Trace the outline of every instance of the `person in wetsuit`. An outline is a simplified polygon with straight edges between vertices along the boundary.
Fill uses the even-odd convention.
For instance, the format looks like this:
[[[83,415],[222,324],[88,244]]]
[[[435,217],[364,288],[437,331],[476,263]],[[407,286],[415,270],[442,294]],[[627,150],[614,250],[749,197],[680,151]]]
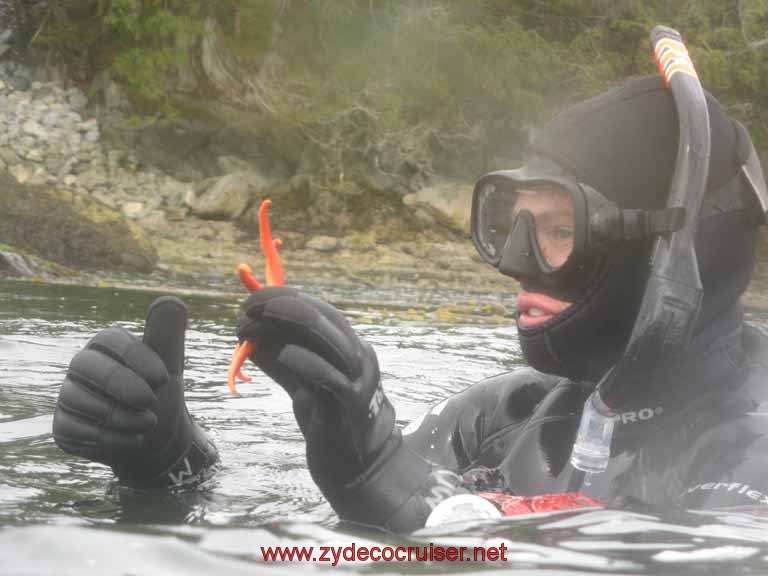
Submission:
[[[635,321],[647,278],[654,235],[664,233],[663,211],[674,171],[678,136],[675,105],[660,76],[638,78],[565,111],[538,133],[529,146],[529,159],[522,168],[498,174],[488,195],[481,178],[474,194],[488,202],[474,239],[487,261],[520,282],[517,323],[520,342],[530,367],[487,379],[444,401],[402,432],[395,426],[395,411],[382,388],[376,354],[333,306],[288,287],[263,288],[248,297],[236,331],[239,339],[259,342],[251,360],[288,392],[306,445],[311,476],[342,519],[404,532],[420,528],[440,503],[458,494],[489,493],[531,496],[581,490],[569,459],[585,401],[605,373],[620,360]],[[768,339],[744,321],[740,299],[753,273],[758,225],[765,219],[757,200],[766,187],[747,131],[707,94],[712,143],[709,176],[697,230],[696,251],[704,298],[691,341],[684,353],[650,368],[648,381],[630,393],[617,414],[608,470],[589,479],[588,495],[600,503],[628,499],[662,507],[701,508],[768,505]],[[181,377],[186,309],[178,299],[162,298],[150,308],[143,341],[117,327],[100,332],[73,359],[59,397],[53,425],[54,439],[63,450],[110,465],[122,482],[140,487],[179,486],[209,469],[219,459],[214,446],[185,410]],[[647,218],[637,231],[605,243],[579,244],[573,221],[578,217],[592,226],[592,206],[608,206]],[[579,258],[565,266],[579,248]]]

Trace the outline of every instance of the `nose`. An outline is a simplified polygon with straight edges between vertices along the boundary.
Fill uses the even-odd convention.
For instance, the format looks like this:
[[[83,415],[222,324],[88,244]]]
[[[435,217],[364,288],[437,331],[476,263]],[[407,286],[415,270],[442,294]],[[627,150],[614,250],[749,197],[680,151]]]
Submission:
[[[534,278],[540,275],[540,266],[533,249],[533,217],[530,212],[523,210],[516,214],[503,248],[498,268],[500,272],[521,282],[527,278]]]

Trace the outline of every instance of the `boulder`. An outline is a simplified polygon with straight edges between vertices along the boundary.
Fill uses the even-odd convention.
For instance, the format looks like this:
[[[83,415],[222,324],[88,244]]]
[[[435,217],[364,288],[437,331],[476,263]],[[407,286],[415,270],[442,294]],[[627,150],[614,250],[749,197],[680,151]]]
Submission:
[[[192,212],[199,217],[207,219],[237,219],[244,213],[258,193],[267,185],[266,181],[252,172],[239,172],[224,176],[216,180],[200,195],[190,199]]]
[[[143,202],[134,201],[130,201],[124,203],[121,208],[121,211],[124,216],[129,219],[137,219],[142,216],[145,211],[146,207]]]
[[[217,164],[223,173],[225,174],[233,172],[245,172],[250,171],[254,168],[249,162],[238,157],[230,155],[222,155],[217,158]]]
[[[181,182],[171,177],[166,177],[157,185],[157,193],[163,201],[165,205],[172,207],[179,207],[183,206],[188,202],[193,203],[195,197],[193,187],[190,183]]]
[[[435,211],[466,232],[469,232],[470,226],[472,192],[473,188],[470,184],[450,183],[444,183],[423,188],[416,192],[407,195],[402,199],[406,205],[411,206],[416,210],[427,208],[427,212],[435,213]]]
[[[33,276],[34,272],[24,257],[14,252],[0,250],[0,278],[4,277]]]
[[[150,272],[158,259],[154,248],[136,224],[125,219],[120,213],[85,195],[52,187],[22,185],[8,174],[0,174],[0,242],[14,247],[25,253],[40,257],[68,267],[80,269],[105,269]]]

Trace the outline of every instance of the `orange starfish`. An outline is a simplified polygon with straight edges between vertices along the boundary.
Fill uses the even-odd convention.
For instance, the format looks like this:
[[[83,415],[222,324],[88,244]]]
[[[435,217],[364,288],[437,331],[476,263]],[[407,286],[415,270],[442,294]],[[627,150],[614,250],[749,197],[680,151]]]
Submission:
[[[262,202],[259,211],[259,230],[261,246],[265,257],[265,274],[267,286],[281,286],[285,284],[283,269],[277,249],[282,244],[281,240],[272,238],[271,229],[267,211],[272,201],[267,199]],[[252,341],[239,342],[235,349],[228,370],[228,386],[233,395],[237,395],[236,379],[248,382],[252,379],[242,374],[242,366],[256,347],[256,343]],[[242,284],[251,292],[261,289],[263,285],[254,277],[252,270],[246,263],[240,263],[237,268],[237,274]]]

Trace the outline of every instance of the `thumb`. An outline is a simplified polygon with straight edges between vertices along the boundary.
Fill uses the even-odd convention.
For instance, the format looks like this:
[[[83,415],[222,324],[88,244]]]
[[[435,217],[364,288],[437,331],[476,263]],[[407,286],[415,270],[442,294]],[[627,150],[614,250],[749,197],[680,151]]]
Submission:
[[[187,324],[188,314],[187,308],[183,301],[173,296],[163,296],[155,300],[149,307],[142,341],[159,356],[165,365],[171,380],[180,379],[183,372],[184,362],[185,332]]]

